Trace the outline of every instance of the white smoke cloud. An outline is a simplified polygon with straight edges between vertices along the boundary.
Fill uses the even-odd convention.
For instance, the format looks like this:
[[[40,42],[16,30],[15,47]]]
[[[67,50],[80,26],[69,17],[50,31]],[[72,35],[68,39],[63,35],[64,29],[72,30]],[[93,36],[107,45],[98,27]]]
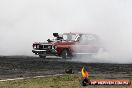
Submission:
[[[110,54],[114,57],[123,58],[131,58],[132,46],[131,34],[132,32],[131,28],[132,28],[131,24],[132,22],[132,11],[131,13],[132,5],[132,1],[130,0],[1,0],[0,3],[0,41],[1,41],[0,46],[0,55],[32,55],[32,46],[31,46],[34,41],[44,41],[51,37],[53,32],[57,32],[61,33],[66,32],[84,32],[98,34],[104,41],[108,49]],[[132,59],[126,59],[129,61],[127,62],[132,61]],[[122,61],[127,61],[124,59],[122,59]],[[119,60],[118,58],[117,61]]]

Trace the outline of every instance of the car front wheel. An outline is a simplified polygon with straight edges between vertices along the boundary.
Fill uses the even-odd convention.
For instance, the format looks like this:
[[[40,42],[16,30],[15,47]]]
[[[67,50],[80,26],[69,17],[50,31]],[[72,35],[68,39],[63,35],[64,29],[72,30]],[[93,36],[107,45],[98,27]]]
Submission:
[[[41,58],[46,59],[46,56],[40,55],[38,56]]]

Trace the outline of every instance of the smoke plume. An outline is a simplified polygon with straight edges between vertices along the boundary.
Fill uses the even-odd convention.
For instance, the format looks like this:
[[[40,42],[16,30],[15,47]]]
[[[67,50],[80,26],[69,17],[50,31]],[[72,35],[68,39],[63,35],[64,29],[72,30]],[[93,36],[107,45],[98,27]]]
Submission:
[[[31,51],[32,49],[32,43],[37,41],[41,42],[47,40],[47,39],[52,37],[52,33],[55,32],[63,33],[64,32],[77,32],[92,33],[96,34],[102,38],[104,44],[107,48],[108,53],[104,55],[106,59],[110,62],[127,62],[131,63],[132,61],[132,53],[131,55],[132,49],[132,15],[132,1],[130,0],[1,0],[0,3],[0,41],[1,41],[0,46],[0,55],[33,55]],[[99,57],[101,56],[102,58],[102,55],[98,55]],[[110,56],[107,59],[106,56]]]

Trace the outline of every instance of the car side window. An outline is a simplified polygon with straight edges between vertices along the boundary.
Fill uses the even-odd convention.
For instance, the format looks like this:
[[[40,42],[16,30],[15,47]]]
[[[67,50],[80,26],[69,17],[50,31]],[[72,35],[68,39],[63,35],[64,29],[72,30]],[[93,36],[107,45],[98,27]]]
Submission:
[[[88,38],[89,44],[97,44],[97,40],[96,36],[92,35],[88,35]]]
[[[92,35],[82,35],[80,39],[80,43],[83,44],[90,44],[95,42],[96,41],[96,37]]]
[[[80,39],[80,43],[83,44],[88,44],[88,36],[86,35],[82,35]]]
[[[91,41],[97,39],[92,35],[87,35],[88,40]]]

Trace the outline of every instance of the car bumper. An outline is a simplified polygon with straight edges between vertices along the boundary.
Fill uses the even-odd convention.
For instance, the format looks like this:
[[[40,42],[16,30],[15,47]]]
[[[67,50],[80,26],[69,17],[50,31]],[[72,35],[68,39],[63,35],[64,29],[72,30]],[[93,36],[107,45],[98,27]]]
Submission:
[[[46,52],[48,50],[32,50],[32,52]]]
[[[52,50],[32,50],[33,53],[37,55],[46,55],[44,56],[56,55],[56,52]]]
[[[33,50],[31,51],[37,55],[42,54],[46,54],[46,50]]]

